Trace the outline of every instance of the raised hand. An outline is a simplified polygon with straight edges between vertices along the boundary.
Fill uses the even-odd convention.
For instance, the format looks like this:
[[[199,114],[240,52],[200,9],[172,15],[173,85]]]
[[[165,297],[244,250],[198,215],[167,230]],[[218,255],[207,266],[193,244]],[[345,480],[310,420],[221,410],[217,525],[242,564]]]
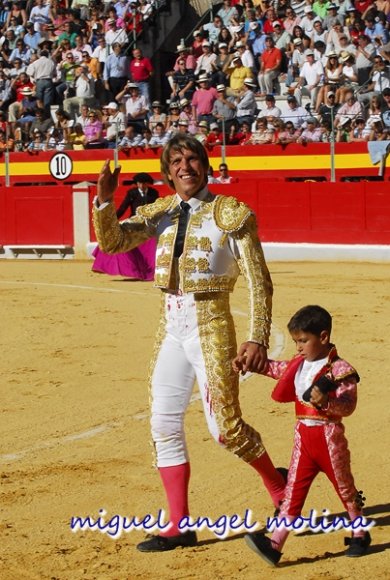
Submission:
[[[121,168],[120,166],[114,169],[112,173],[110,166],[110,160],[106,160],[103,166],[98,179],[97,186],[97,193],[98,199],[100,204],[107,202],[111,202],[113,200],[114,194],[117,188],[119,175]]]

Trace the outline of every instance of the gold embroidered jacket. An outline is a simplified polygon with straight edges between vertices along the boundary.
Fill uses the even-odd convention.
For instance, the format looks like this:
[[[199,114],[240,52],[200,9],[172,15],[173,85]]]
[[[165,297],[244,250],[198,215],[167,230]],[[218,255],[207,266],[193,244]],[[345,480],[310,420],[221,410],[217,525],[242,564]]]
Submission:
[[[155,286],[168,291],[180,291],[187,293],[231,292],[240,272],[246,277],[249,293],[249,315],[250,327],[248,340],[252,340],[268,346],[271,318],[272,292],[272,284],[257,232],[256,219],[249,207],[232,197],[215,196],[208,192],[205,198],[190,215],[182,255],[179,259],[173,257],[180,210],[177,196],[173,195],[158,199],[152,204],[139,207],[135,216],[119,223],[116,217],[114,204],[110,203],[101,210],[94,207],[93,220],[98,243],[101,250],[107,253],[117,253],[129,251],[152,237],[158,238],[156,257]]]

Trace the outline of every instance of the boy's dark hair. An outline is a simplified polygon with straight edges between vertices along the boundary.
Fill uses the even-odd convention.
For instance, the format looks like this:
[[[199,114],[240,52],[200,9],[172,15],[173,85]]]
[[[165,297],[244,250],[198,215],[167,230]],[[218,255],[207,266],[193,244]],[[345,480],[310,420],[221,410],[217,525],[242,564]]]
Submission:
[[[321,307],[316,305],[308,305],[297,311],[290,320],[287,326],[290,333],[298,331],[309,332],[317,336],[319,336],[325,329],[330,335],[332,328],[332,318],[328,311]]]

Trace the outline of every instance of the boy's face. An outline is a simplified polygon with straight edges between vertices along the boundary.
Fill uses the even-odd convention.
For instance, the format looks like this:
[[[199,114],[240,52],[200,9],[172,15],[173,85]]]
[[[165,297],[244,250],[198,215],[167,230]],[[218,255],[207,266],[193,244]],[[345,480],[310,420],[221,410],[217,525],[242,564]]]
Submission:
[[[325,358],[328,354],[330,349],[329,345],[330,341],[330,337],[328,331],[323,330],[319,336],[309,332],[299,331],[295,331],[291,332],[291,336],[296,345],[298,354],[304,357],[304,359],[311,362]]]

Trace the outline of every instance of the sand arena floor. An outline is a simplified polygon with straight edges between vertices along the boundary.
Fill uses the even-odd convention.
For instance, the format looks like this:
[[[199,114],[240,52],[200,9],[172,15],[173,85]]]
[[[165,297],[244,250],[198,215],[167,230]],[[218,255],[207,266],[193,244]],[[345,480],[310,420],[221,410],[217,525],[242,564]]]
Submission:
[[[358,409],[345,422],[357,485],[367,496],[367,513],[376,520],[370,554],[360,559],[344,558],[343,531],[289,537],[279,569],[272,569],[247,548],[240,533],[221,541],[208,529],[199,533],[200,542],[197,548],[147,555],[136,552],[135,545],[145,537],[142,531],[131,531],[114,540],[97,531],[71,532],[71,516],[97,516],[102,508],[109,518],[116,514],[141,517],[167,507],[157,472],[152,468],[148,418],[147,370],[154,339],[160,293],[148,283],[126,281],[92,273],[88,262],[18,261],[0,261],[1,363],[1,516],[0,579],[5,580],[75,580],[186,579],[251,580],[268,579],[325,580],[390,578],[389,536],[390,512],[389,496],[390,322],[389,265],[367,264],[269,264],[275,287],[271,355],[289,358],[295,351],[284,327],[292,313],[306,303],[320,303],[334,315],[334,339],[342,356],[356,366],[361,376]],[[190,503],[193,517],[208,516],[215,520],[224,514],[244,516],[246,509],[253,510],[252,521],[264,523],[273,510],[257,474],[209,439],[199,400],[194,396],[186,421],[192,468]],[[269,395],[274,382],[254,375],[242,383],[241,398],[244,418],[260,430],[267,447],[276,464],[288,466],[294,423],[293,406],[273,403]],[[343,508],[327,480],[320,475],[311,491],[305,508],[341,513]],[[245,338],[245,285],[240,281],[232,300],[240,340]]]

